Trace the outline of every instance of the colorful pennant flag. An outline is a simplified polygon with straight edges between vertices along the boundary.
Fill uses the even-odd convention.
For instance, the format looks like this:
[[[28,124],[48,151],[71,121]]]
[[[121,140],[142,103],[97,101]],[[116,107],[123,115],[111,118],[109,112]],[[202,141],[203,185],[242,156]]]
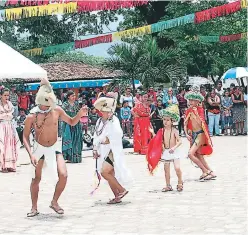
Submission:
[[[220,37],[218,36],[198,36],[198,40],[202,41],[203,42],[219,42]]]
[[[113,41],[117,41],[123,39],[142,36],[149,34],[153,33],[152,32],[151,27],[151,25],[147,25],[149,26],[145,26],[137,28],[127,30],[113,33]]]
[[[41,48],[33,48],[35,49],[26,50],[22,51],[24,55],[29,56],[33,56],[42,55],[43,49]]]
[[[160,32],[164,30],[179,26],[189,23],[194,23],[195,16],[194,12],[193,14],[191,14],[184,16],[173,19],[160,22],[151,25],[152,34],[153,33]]]
[[[82,40],[76,40],[75,43],[75,49],[83,48],[92,46],[98,44],[104,43],[108,43],[112,42],[112,34],[107,34],[109,35],[98,36],[98,37]]]
[[[58,53],[70,51],[75,49],[75,43],[73,42],[69,43],[60,44],[56,45],[43,48],[43,54],[45,55],[49,54]]]
[[[0,10],[0,22],[3,21],[5,21],[5,9],[1,9],[3,10]]]
[[[241,3],[240,1],[237,1],[230,3],[215,7],[195,13],[195,22],[196,24],[213,19],[219,17],[231,14],[241,10]]]

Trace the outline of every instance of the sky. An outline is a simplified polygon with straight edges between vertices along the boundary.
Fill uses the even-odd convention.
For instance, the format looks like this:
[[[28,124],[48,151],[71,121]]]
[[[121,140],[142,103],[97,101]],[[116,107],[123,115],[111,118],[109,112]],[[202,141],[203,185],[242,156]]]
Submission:
[[[95,45],[90,47],[77,50],[78,51],[82,51],[85,53],[89,55],[105,57],[109,57],[108,53],[107,52],[108,48],[112,45],[116,44],[118,42],[113,42],[111,43],[106,43]],[[112,22],[108,27],[108,29],[105,25],[103,28],[103,33],[105,33],[109,32],[109,29],[111,29],[111,31],[116,31],[120,21],[123,21],[123,16],[118,16],[118,21],[116,22]],[[86,39],[91,38],[96,36],[94,36],[81,36],[80,39]],[[97,36],[101,36],[102,35],[97,35]]]

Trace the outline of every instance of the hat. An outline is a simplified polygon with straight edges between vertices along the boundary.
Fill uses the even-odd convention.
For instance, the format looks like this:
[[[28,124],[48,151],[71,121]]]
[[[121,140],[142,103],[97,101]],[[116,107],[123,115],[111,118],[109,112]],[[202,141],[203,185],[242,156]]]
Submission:
[[[160,116],[165,117],[169,117],[175,122],[179,122],[180,118],[179,113],[179,109],[177,105],[170,105],[168,108],[164,109],[163,108],[160,112]]]
[[[108,83],[106,83],[101,86],[104,87],[111,85]]]
[[[204,101],[204,97],[201,95],[199,86],[193,86],[190,90],[190,91],[186,93],[184,98],[188,100],[197,100],[201,102]]]
[[[116,103],[117,103],[115,99],[110,97],[102,97],[98,99],[97,99],[94,104],[94,106],[97,110],[105,112],[115,112],[116,107]]]
[[[45,78],[41,80],[40,87],[38,93],[36,95],[35,104],[37,105],[41,105],[48,106],[52,108],[55,108],[56,106],[56,97],[53,91],[52,87],[47,79],[45,79]]]

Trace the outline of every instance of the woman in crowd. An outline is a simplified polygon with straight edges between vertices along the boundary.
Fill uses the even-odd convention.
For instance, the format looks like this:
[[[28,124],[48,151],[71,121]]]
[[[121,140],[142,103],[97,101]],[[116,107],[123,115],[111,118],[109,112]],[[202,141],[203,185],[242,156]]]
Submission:
[[[12,104],[9,100],[10,93],[8,89],[4,88],[3,87],[0,91],[0,167],[2,171],[2,173],[15,172],[16,172],[16,166],[18,157],[19,141],[18,135],[14,126],[12,122],[13,116],[14,108]]]
[[[132,109],[132,113],[134,117],[134,136],[133,134],[134,142],[134,152],[144,155],[147,153],[148,145],[149,142],[151,138],[151,133],[150,135],[149,129],[151,125],[150,120],[151,111],[149,105],[148,99],[148,95],[143,93],[141,95],[141,102],[135,105],[136,106]]]
[[[228,90],[225,90],[224,95],[221,102],[222,104],[223,112],[222,112],[224,123],[224,134],[227,135],[228,135],[228,127],[230,130],[230,135],[232,135],[232,125],[233,123],[232,118],[232,114],[231,110],[233,105],[232,99]]]
[[[242,93],[239,88],[240,87],[235,87],[233,91],[233,94],[231,95],[233,103],[233,123],[235,123],[236,134],[234,135],[239,135],[243,134],[244,136],[244,123],[246,116],[244,102],[244,97]]]
[[[221,101],[219,96],[216,94],[215,89],[212,89],[208,98],[207,99],[208,107],[207,112],[208,110],[208,118],[209,122],[208,126],[209,128],[210,136],[213,136],[213,132],[215,129],[215,134],[216,136],[220,136],[219,122],[220,120],[220,105]]]
[[[185,111],[187,108],[187,101],[184,97],[185,93],[185,89],[183,88],[179,88],[179,95],[178,93],[177,98],[179,105],[180,120],[178,125],[179,133],[180,137],[181,135],[185,135],[183,129],[184,131],[184,119]]]
[[[81,163],[82,161],[82,128],[80,122],[75,126],[71,126],[66,123],[63,123],[62,128],[62,150],[64,158],[68,163]],[[74,92],[70,90],[70,91],[67,92],[67,100],[62,106],[62,107],[67,114],[71,117],[77,116],[76,115],[80,109],[78,102],[75,101],[76,97]]]

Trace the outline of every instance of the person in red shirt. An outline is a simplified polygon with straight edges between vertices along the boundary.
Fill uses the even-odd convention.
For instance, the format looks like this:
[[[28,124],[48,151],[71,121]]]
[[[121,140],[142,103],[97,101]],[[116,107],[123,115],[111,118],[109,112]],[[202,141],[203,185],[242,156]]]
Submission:
[[[150,87],[148,94],[149,99],[152,99],[155,105],[156,103],[157,105],[157,95],[153,88],[154,87]]]
[[[30,99],[28,95],[27,95],[25,91],[24,90],[18,98],[18,105],[19,109],[24,109],[25,111],[25,112],[29,109],[30,103]]]

